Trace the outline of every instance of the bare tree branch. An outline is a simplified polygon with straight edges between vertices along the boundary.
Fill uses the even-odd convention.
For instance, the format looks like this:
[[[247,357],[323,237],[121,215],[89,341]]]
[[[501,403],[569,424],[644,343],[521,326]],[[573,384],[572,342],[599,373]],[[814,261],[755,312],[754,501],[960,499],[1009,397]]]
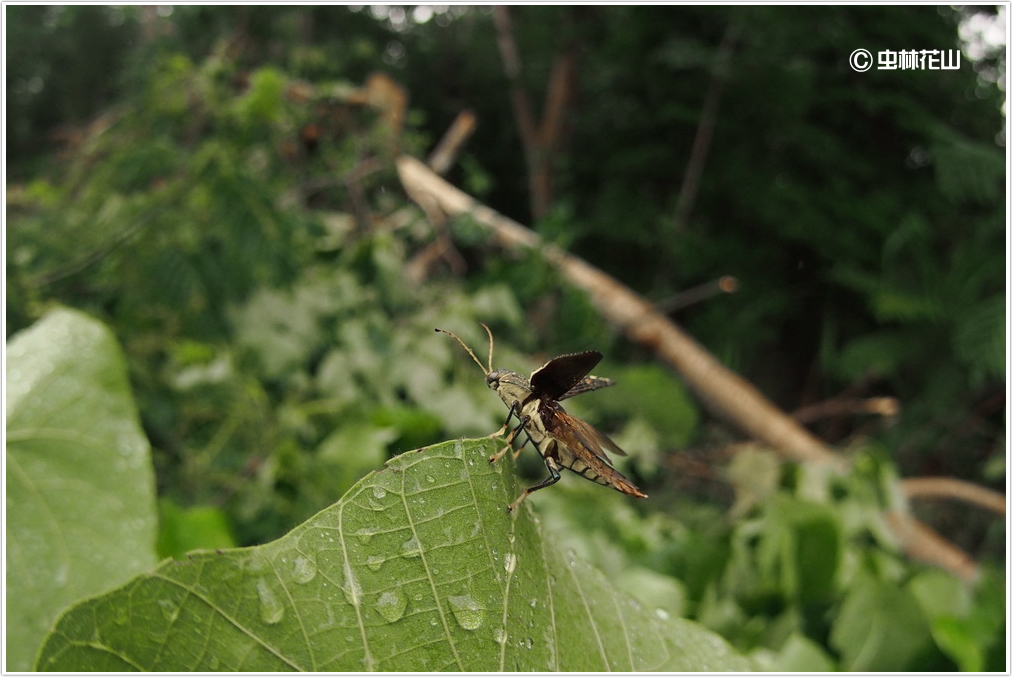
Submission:
[[[542,243],[539,237],[527,228],[483,205],[436,175],[417,159],[402,154],[396,162],[402,181],[411,196],[426,195],[451,216],[466,213],[490,229],[498,242],[506,246],[537,250],[560,270],[572,283],[588,292],[603,315],[631,339],[647,346],[678,371],[702,398],[750,435],[779,450],[793,460],[825,463],[842,470],[847,465],[820,441],[778,409],[749,383],[725,367],[676,325],[654,309],[650,303],[608,275],[553,245]]]

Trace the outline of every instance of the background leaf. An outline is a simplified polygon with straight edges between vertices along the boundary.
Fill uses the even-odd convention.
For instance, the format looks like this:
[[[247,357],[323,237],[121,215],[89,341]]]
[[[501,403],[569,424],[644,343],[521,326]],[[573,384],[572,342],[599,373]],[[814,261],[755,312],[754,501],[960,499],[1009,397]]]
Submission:
[[[723,640],[698,626],[641,603],[615,589],[605,576],[570,553],[561,553],[543,531],[529,504],[512,516],[504,508],[520,491],[512,463],[490,466],[486,459],[502,442],[484,439],[445,443],[398,456],[354,486],[344,498],[275,542],[247,549],[195,553],[186,561],[169,561],[114,592],[79,604],[60,619],[42,652],[38,667],[47,670],[459,670],[463,671],[732,670],[750,667]]]
[[[61,309],[51,312],[32,327],[12,337],[7,349],[7,500],[7,670],[27,670],[56,615],[71,602],[102,592],[153,565],[156,522],[153,476],[148,443],[141,430],[129,388],[124,360],[116,341],[105,326],[79,312]]]

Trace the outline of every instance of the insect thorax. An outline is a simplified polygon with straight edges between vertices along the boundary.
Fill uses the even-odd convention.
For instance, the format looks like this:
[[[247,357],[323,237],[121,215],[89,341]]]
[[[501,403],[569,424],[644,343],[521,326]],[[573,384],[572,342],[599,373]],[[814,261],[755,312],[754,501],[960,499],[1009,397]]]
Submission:
[[[496,370],[489,373],[486,379],[489,388],[495,390],[507,407],[513,408],[516,402],[516,408],[514,412],[518,419],[522,419],[526,416],[530,417],[525,429],[527,435],[542,456],[546,453],[545,445],[549,438],[539,412],[542,400],[532,397],[532,388],[528,379],[522,375],[508,370]]]
[[[522,404],[530,396],[532,389],[529,380],[518,373],[507,370],[494,370],[487,375],[486,382],[489,388],[497,392],[507,407],[512,407],[515,402]]]

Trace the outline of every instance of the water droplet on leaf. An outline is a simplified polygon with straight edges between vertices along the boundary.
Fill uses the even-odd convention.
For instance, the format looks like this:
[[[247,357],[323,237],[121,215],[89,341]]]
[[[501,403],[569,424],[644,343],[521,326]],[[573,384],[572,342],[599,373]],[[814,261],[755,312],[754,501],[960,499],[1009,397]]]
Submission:
[[[366,563],[369,568],[374,571],[377,571],[383,564],[386,561],[385,558],[379,555],[372,555],[367,558]]]
[[[122,626],[126,625],[129,621],[129,617],[128,608],[123,605],[116,607],[115,620],[116,624]]]
[[[313,558],[305,555],[299,555],[294,559],[292,575],[295,582],[301,584],[306,584],[313,580],[317,572],[317,567]]]
[[[484,614],[483,610],[479,608],[477,601],[470,595],[464,595],[460,596],[452,596],[448,598],[454,618],[463,629],[468,630],[476,630],[482,625],[484,618]]]
[[[386,591],[381,595],[376,603],[375,608],[387,622],[394,622],[398,620],[403,616],[407,603],[406,599],[399,591]]]
[[[517,563],[517,556],[513,553],[508,553],[505,558],[504,566],[505,570],[508,574],[512,574],[515,570]]]
[[[421,552],[420,544],[417,537],[413,537],[402,545],[402,557],[408,558],[412,558],[420,556]]]
[[[167,599],[161,599],[158,603],[167,621],[170,623],[174,622],[177,618],[179,614],[179,609],[174,601]]]
[[[260,616],[264,623],[271,624],[275,624],[282,620],[285,612],[284,607],[267,582],[264,578],[257,579],[257,591],[260,603]]]
[[[353,535],[359,538],[364,542],[368,542],[372,537],[378,530],[376,527],[368,527],[357,530]]]

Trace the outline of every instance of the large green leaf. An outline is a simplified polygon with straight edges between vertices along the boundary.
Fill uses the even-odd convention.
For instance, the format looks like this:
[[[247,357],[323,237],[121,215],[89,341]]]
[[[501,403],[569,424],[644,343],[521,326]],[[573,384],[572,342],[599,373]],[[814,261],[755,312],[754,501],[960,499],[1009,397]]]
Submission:
[[[402,454],[355,485],[344,498],[275,542],[252,548],[192,554],[187,561],[169,561],[111,593],[73,607],[58,622],[39,656],[40,670],[216,670],[251,671],[302,670],[333,671],[721,670],[748,669],[749,664],[713,633],[618,592],[604,576],[571,553],[558,550],[531,510],[537,494],[512,516],[504,508],[520,491],[510,460],[491,467],[486,460],[502,441],[486,439],[450,442]]]
[[[9,341],[7,352],[6,458],[7,576],[7,669],[29,670],[37,651],[58,613],[73,601],[105,591],[153,565],[156,524],[153,477],[147,442],[138,423],[120,348],[108,330],[98,322],[74,311],[56,310]]]
[[[848,590],[840,611],[834,621],[829,640],[831,645],[840,652],[842,669],[853,671],[899,671],[910,665],[916,665],[917,656],[930,649],[930,627],[914,595],[908,590],[888,581],[876,579],[866,574],[857,578]]]

